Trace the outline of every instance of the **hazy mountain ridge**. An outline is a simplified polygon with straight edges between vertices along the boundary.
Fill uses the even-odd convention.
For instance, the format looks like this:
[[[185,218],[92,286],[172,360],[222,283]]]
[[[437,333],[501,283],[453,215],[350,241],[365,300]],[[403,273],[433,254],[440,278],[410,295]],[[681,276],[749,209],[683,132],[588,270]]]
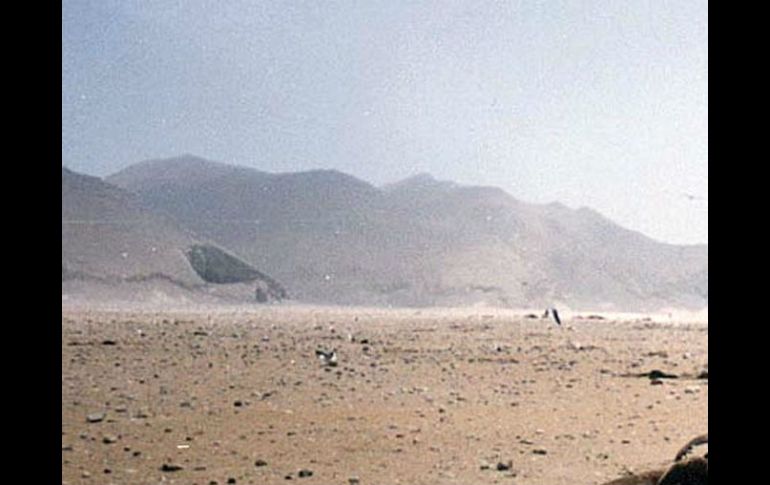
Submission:
[[[292,174],[274,174],[182,156],[172,159],[140,162],[105,179],[137,194],[145,204],[174,217],[181,225],[242,255],[247,261],[285,283],[292,295],[307,301],[344,304],[443,305],[483,304],[524,307],[560,303],[574,308],[651,309],[667,306],[698,308],[707,306],[708,246],[679,246],[660,243],[616,224],[590,209],[572,210],[560,204],[537,205],[521,202],[496,187],[470,187],[435,180],[426,173],[379,189],[342,172],[322,170]]]
[[[127,296],[131,291],[139,289],[141,293],[159,285],[176,287],[174,291],[209,291],[207,282],[191,264],[191,251],[197,247],[210,247],[167,216],[151,211],[131,192],[105,182],[98,178],[76,173],[62,166],[62,278],[63,292],[91,283],[104,287],[123,287]],[[244,283],[239,287],[233,284],[227,289],[218,289],[212,292],[225,296],[229,293],[254,295],[254,284],[263,285],[270,294],[280,295],[283,290],[274,280],[238,261],[239,271],[248,276],[234,279],[228,283]],[[237,261],[236,257],[227,255],[231,260]],[[210,251],[218,250],[212,246]]]
[[[181,249],[195,241],[186,231],[175,227],[162,217],[147,212],[132,193],[106,183],[97,178],[81,175],[62,167],[62,258],[63,274],[89,276],[94,278],[123,279],[140,275],[163,274],[186,285],[202,284],[201,280],[190,267]]]

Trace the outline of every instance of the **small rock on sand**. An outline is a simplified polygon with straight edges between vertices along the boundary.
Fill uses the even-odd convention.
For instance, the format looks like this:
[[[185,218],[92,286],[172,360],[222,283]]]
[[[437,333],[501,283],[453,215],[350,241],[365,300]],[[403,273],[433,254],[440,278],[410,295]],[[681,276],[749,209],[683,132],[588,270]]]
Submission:
[[[86,420],[89,423],[97,423],[103,421],[105,417],[105,413],[94,413],[87,415]]]

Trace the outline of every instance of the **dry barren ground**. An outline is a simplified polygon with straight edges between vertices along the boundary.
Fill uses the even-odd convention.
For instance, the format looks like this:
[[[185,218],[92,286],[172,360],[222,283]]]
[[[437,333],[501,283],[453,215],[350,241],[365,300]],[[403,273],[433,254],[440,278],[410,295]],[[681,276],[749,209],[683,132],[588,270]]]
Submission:
[[[519,312],[349,309],[269,306],[251,309],[226,308],[188,311],[88,310],[62,308],[62,476],[66,484],[287,484],[509,484],[528,485],[597,484],[622,475],[627,470],[641,470],[666,463],[686,440],[708,430],[708,378],[696,378],[708,365],[708,325],[586,319],[565,315],[564,327]],[[339,365],[325,367],[315,354],[317,348],[338,350]],[[680,376],[655,383],[638,375],[656,369]]]

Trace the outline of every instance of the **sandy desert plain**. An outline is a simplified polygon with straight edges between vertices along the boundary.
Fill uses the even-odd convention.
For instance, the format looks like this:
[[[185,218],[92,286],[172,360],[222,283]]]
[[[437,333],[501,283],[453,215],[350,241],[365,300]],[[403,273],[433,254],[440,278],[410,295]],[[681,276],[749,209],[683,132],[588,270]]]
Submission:
[[[246,307],[84,307],[62,303],[62,482],[68,484],[374,484],[502,484],[535,485],[600,484],[628,473],[666,465],[685,441],[708,430],[708,363],[708,324],[677,317],[562,312],[563,327],[539,318],[542,310],[529,312],[476,308],[445,310],[348,308],[277,305]],[[338,366],[327,366],[315,356],[316,349],[337,349]],[[654,381],[639,376],[656,369],[679,376]]]

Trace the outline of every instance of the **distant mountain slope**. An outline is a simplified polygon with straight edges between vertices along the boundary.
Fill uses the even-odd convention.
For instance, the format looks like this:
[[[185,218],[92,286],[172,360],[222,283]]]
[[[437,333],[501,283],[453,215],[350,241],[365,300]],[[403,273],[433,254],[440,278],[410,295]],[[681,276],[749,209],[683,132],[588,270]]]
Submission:
[[[623,228],[589,209],[573,210],[559,204],[538,205],[523,203],[498,188],[461,186],[423,174],[380,189],[337,171],[318,171],[290,174],[274,174],[187,157],[141,162],[106,179],[137,194],[145,204],[174,218],[183,226],[234,251],[290,287],[294,296],[307,301],[345,304],[442,305],[488,304],[518,307],[560,304],[575,308],[639,310],[673,306],[701,308],[708,304],[708,246],[679,246],[663,244]]]
[[[147,208],[134,194],[105,182],[98,178],[79,174],[62,167],[62,283],[89,281],[108,285],[123,284],[146,284],[161,283],[165,286],[171,284],[186,290],[200,290],[207,286],[206,273],[197,271],[191,263],[196,255],[198,260],[213,253],[218,266],[209,265],[209,273],[224,274],[227,283],[249,283],[252,298],[254,291],[252,282],[263,280],[266,287],[277,294],[286,293],[277,283],[217,248],[206,245],[168,217],[157,214]],[[234,279],[224,272],[236,268],[238,273]]]
[[[88,276],[118,279],[148,277],[154,274],[162,274],[182,284],[191,286],[204,283],[187,261],[184,250],[196,241],[188,233],[178,228],[171,221],[155,215],[144,209],[133,194],[108,184],[97,178],[79,174],[62,167],[62,256],[63,276]]]

